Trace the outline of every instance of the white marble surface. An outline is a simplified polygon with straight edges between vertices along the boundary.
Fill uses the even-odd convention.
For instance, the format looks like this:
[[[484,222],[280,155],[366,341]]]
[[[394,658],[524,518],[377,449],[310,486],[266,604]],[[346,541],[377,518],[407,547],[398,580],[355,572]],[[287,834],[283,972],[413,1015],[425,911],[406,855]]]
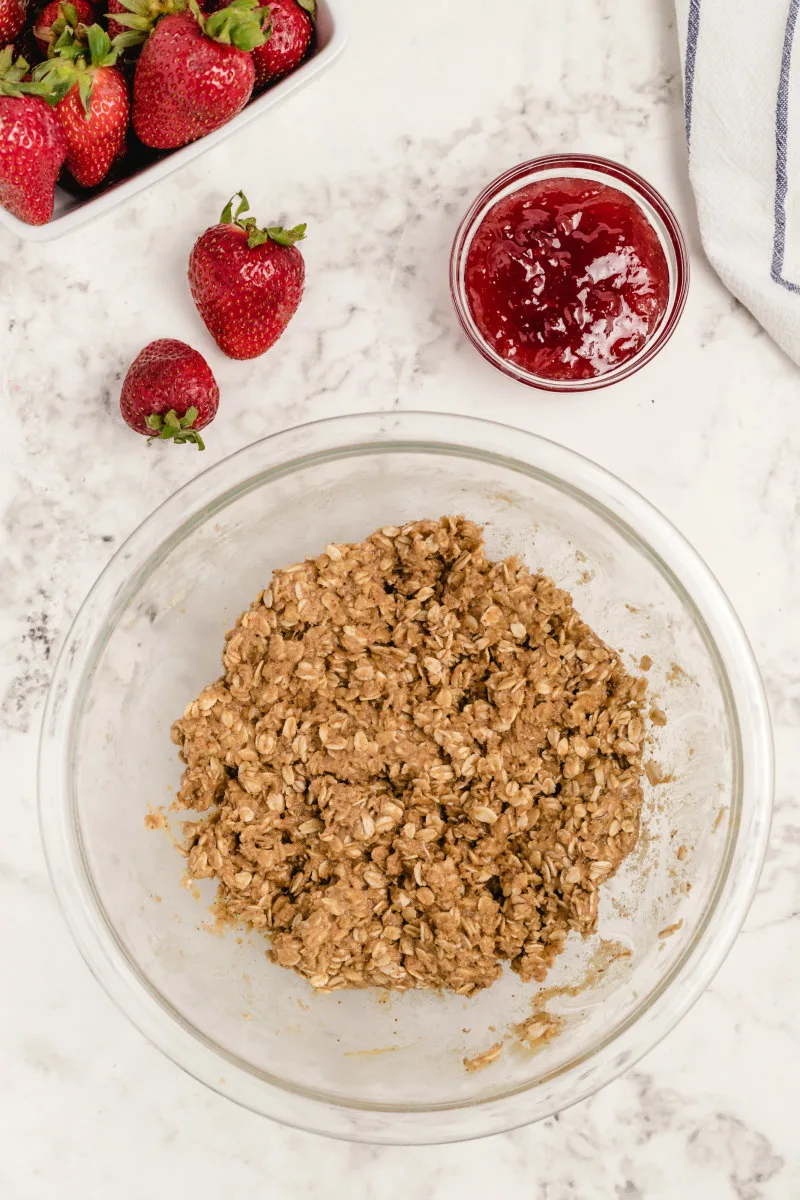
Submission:
[[[527,1200],[788,1200],[800,1197],[800,798],[800,622],[800,374],[718,284],[701,256],[686,175],[676,41],[670,0],[440,0],[402,5],[353,0],[349,51],[329,76],[276,112],[83,234],[40,248],[0,236],[0,398],[3,415],[0,487],[0,728],[5,818],[0,846],[0,1195],[5,1200],[156,1200],[169,1196],[370,1197],[473,1200],[491,1189]],[[53,656],[81,599],[112,552],[152,507],[203,466],[284,425],[320,416],[395,405],[485,414],[553,436],[621,474],[673,519],[710,563],[742,616],[764,672],[776,726],[778,785],[773,837],[760,891],[743,933],[713,986],[668,1039],[619,1082],[558,1118],[487,1142],[417,1151],[339,1145],[272,1125],[207,1092],[160,1056],[114,1009],[77,956],[56,907],[43,864],[35,816],[35,756],[40,714]],[[691,242],[693,282],[686,313],[673,342],[654,364],[625,385],[582,399],[548,400],[497,376],[463,340],[451,309],[445,266],[455,223],[468,197],[500,170],[521,158],[558,149],[590,150],[626,161],[652,179],[675,205]],[[290,332],[266,358],[238,365],[217,353],[195,315],[184,279],[191,241],[240,186],[265,219],[307,220],[308,293]],[[149,449],[120,423],[116,409],[120,373],[141,346],[156,335],[184,337],[206,354],[223,389],[222,405],[202,459],[191,449]]]

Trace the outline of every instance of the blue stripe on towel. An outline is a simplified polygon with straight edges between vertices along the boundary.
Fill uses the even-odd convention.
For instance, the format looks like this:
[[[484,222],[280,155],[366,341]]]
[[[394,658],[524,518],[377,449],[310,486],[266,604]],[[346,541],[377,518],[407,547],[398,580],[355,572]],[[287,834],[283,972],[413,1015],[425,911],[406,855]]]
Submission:
[[[771,271],[771,279],[791,292],[800,293],[800,285],[785,279],[783,275],[786,231],[786,199],[788,188],[787,162],[789,89],[794,32],[796,28],[800,0],[790,0],[781,63],[776,112],[776,175],[773,252]]]
[[[687,144],[691,142],[691,134],[694,78],[698,40],[699,36],[701,0],[690,0],[684,74],[685,120]]]

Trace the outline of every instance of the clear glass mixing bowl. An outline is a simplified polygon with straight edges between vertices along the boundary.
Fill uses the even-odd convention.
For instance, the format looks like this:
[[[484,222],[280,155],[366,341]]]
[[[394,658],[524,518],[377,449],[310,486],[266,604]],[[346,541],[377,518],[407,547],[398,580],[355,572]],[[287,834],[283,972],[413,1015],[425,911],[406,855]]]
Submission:
[[[74,623],[58,662],[44,718],[40,763],[40,819],[51,875],[71,929],[93,973],[139,1029],[178,1064],[217,1091],[265,1115],[310,1130],[364,1141],[405,1143],[453,1140],[497,1132],[550,1115],[605,1084],[649,1049],[684,1014],[712,978],[737,934],[755,888],[768,833],[772,791],[771,736],[762,685],[744,633],[716,581],[676,530],[635,492],[599,467],[553,443],[506,426],[454,416],[407,413],[343,417],[287,431],[244,449],[177,492],[134,533],[101,576]],[[491,554],[516,553],[572,590],[579,611],[633,666],[649,655],[651,692],[669,722],[654,731],[652,754],[670,781],[647,789],[645,831],[637,850],[603,892],[598,935],[584,942],[573,937],[547,980],[547,1010],[561,1021],[561,1032],[534,1053],[521,1047],[510,1028],[530,1015],[541,985],[523,985],[512,972],[473,999],[424,992],[315,994],[302,979],[268,961],[261,936],[207,931],[214,884],[203,882],[200,899],[180,885],[185,863],[164,833],[145,829],[147,807],[168,804],[181,775],[169,725],[204,685],[218,676],[223,634],[267,582],[272,569],[320,551],[327,543],[358,540],[378,526],[457,512],[484,524]],[[482,1071],[468,1074],[462,1061],[504,1040],[502,1057]]]

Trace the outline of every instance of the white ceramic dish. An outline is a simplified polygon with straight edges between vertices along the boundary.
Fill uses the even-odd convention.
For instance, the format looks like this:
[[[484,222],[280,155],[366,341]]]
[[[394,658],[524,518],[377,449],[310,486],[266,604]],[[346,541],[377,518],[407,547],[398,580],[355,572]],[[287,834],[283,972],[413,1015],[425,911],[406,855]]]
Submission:
[[[43,242],[52,240],[75,230],[88,222],[106,214],[146,188],[171,174],[292,95],[317,77],[331,65],[341,52],[346,42],[346,32],[341,18],[326,0],[318,0],[316,29],[317,39],[314,54],[288,77],[254,99],[238,116],[218,130],[188,145],[164,155],[110,186],[107,191],[85,197],[73,194],[60,187],[56,188],[54,213],[50,222],[42,226],[32,226],[20,221],[0,206],[0,224],[24,240]]]

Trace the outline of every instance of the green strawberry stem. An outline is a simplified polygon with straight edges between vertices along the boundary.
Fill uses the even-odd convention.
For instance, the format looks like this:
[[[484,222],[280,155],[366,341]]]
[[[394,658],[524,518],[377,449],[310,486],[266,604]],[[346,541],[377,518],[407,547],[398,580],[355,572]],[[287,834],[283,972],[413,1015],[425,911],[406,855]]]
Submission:
[[[47,28],[34,26],[33,33],[36,38],[48,44],[48,56],[54,46],[61,44],[66,45],[70,44],[70,35],[72,35],[71,40],[80,39],[80,33],[83,31],[75,5],[68,3],[61,3],[58,9],[58,18]]]
[[[89,117],[95,71],[100,68],[113,66],[117,61],[119,51],[112,44],[105,30],[98,23],[82,29],[85,37],[78,37],[74,29],[66,28],[50,51],[53,55],[34,69],[33,80],[49,88],[49,95],[44,98],[55,97],[51,102],[57,103],[77,84],[85,115]]]
[[[296,242],[305,238],[307,225],[304,223],[289,229],[278,226],[259,228],[256,219],[252,216],[242,218],[242,214],[249,210],[249,203],[242,190],[233,195],[223,210],[219,223],[235,225],[248,233],[248,247],[253,248],[270,240],[280,245],[288,247],[294,246]],[[233,207],[237,197],[239,201],[234,212]]]
[[[143,43],[162,16],[171,15],[187,11],[189,0],[120,0],[127,11],[123,13],[110,13],[105,16],[125,28],[125,32],[116,36],[112,44],[120,51]]]
[[[146,418],[146,426],[154,432],[154,436],[150,438],[148,442],[159,439],[170,440],[177,444],[194,443],[200,451],[205,450],[205,444],[199,432],[192,427],[198,416],[198,409],[192,405],[186,412],[183,417],[178,417],[174,409],[169,410],[164,416],[157,414],[152,414]]]
[[[258,7],[258,0],[232,0],[229,5],[206,18],[200,11],[196,0],[189,0],[189,7],[207,37],[222,44],[231,45],[244,52],[249,52],[267,42],[269,34],[262,29],[262,21],[269,18],[269,7]]]
[[[33,81],[24,81],[30,66],[24,58],[18,57],[14,62],[13,55],[13,46],[8,45],[0,53],[0,95],[19,97],[23,95],[29,95],[40,96],[53,106],[58,100],[52,96],[51,91],[48,85]]]
[[[19,96],[23,93],[20,85],[29,68],[25,59],[20,57],[14,62],[13,55],[13,46],[8,44],[0,53],[0,95]]]

